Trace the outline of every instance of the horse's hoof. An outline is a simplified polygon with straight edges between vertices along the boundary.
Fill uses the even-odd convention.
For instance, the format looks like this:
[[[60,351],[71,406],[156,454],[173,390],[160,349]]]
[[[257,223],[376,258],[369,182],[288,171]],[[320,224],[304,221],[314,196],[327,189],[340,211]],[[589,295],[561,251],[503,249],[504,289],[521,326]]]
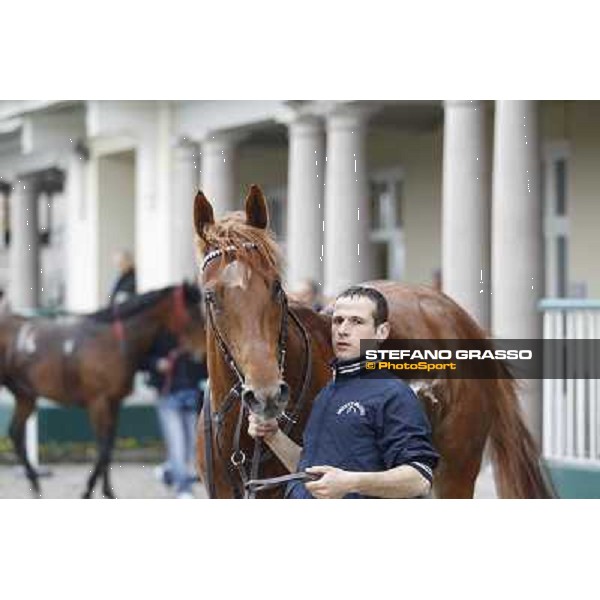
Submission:
[[[116,497],[112,491],[104,491],[103,493],[103,497],[106,499],[116,499]]]
[[[86,492],[81,496],[81,499],[91,499],[92,495],[90,491]]]

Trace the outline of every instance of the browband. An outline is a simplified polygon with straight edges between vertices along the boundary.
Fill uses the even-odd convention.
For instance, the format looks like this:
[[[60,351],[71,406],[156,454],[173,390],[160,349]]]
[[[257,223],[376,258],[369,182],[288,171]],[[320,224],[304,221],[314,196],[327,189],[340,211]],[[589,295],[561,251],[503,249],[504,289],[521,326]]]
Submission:
[[[229,247],[214,250],[208,253],[204,258],[201,269],[203,271],[210,262],[216,258],[223,255],[227,253],[234,252],[238,249],[236,246],[227,246]],[[254,243],[246,242],[241,245],[245,248],[252,249],[256,249],[259,247]]]

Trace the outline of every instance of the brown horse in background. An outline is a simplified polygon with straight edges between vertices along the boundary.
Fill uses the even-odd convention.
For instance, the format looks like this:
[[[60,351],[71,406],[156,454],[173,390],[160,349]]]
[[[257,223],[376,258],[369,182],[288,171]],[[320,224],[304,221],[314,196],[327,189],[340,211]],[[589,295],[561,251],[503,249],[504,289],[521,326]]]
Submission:
[[[0,354],[2,382],[15,396],[15,409],[9,432],[16,453],[25,470],[35,496],[41,496],[38,475],[28,459],[25,448],[26,420],[35,408],[36,398],[42,396],[66,406],[78,406],[87,408],[98,446],[98,457],[82,497],[90,499],[99,476],[103,478],[102,490],[105,497],[114,498],[109,476],[111,457],[115,439],[119,410],[123,400],[132,390],[134,376],[159,332],[164,329],[180,336],[181,343],[202,350],[206,344],[200,291],[194,286],[183,284],[141,294],[121,304],[90,314],[61,321],[12,315],[0,319]]]
[[[281,260],[276,242],[268,227],[268,213],[263,193],[253,185],[246,200],[246,213],[233,213],[215,223],[211,205],[201,192],[195,197],[194,222],[204,260],[201,278],[207,301],[207,346],[211,399],[203,406],[215,415],[217,427],[202,427],[199,420],[198,465],[202,479],[212,485],[211,495],[222,497],[240,496],[241,479],[254,443],[247,434],[243,420],[244,406],[266,418],[278,417],[289,436],[301,445],[303,429],[314,397],[330,378],[328,360],[332,357],[330,319],[305,307],[289,306],[281,285]],[[503,378],[503,366],[499,364],[498,378],[482,380],[436,379],[416,388],[432,423],[434,443],[442,458],[434,476],[434,493],[441,498],[472,498],[486,443],[490,439],[498,492],[504,498],[543,498],[552,496],[542,471],[536,445],[521,416],[514,378]],[[392,282],[371,282],[385,295],[390,307],[391,339],[449,339],[484,340],[487,336],[468,314],[447,296],[427,287],[415,287]],[[262,465],[261,478],[284,474],[285,468],[269,453]],[[205,445],[207,432],[211,442]]]

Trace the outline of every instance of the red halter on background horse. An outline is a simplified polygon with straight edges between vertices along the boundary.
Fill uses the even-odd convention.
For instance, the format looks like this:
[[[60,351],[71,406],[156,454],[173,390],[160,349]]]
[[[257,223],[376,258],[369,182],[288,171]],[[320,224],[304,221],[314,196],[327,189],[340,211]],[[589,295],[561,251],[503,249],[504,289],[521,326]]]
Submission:
[[[206,296],[207,318],[207,348],[211,395],[203,410],[203,425],[198,428],[198,468],[211,497],[242,497],[244,483],[261,469],[261,477],[284,475],[285,469],[270,452],[262,453],[246,432],[245,411],[250,410],[266,418],[278,417],[281,426],[298,444],[315,395],[331,378],[328,363],[332,356],[329,319],[299,305],[289,306],[281,282],[281,261],[277,245],[268,227],[268,213],[264,197],[258,186],[251,186],[244,213],[232,213],[216,223],[211,205],[200,191],[195,199],[194,221],[203,260],[201,280]],[[472,497],[486,442],[490,440],[498,490],[502,497],[550,497],[550,493],[540,466],[538,450],[520,415],[515,380],[502,378],[499,370],[497,379],[477,380],[439,379],[424,386],[418,392],[432,423],[434,443],[442,457],[435,475],[434,489],[437,496],[451,498]],[[391,339],[486,339],[485,333],[454,301],[433,289],[390,282],[370,282],[385,295],[390,307]],[[248,474],[249,456],[254,457]]]

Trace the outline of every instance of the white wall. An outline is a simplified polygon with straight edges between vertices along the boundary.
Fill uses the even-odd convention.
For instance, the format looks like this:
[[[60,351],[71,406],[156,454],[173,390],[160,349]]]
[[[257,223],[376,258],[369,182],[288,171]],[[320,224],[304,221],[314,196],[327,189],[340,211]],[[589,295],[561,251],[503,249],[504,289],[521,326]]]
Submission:
[[[46,246],[40,245],[40,265],[41,269],[40,278],[40,301],[43,306],[54,306],[64,300],[65,272],[65,250],[66,198],[64,193],[56,193],[51,199],[44,196],[40,203],[50,204],[51,216],[51,227],[50,244]],[[39,205],[41,210],[48,208]]]
[[[170,230],[172,223],[170,218],[172,171],[172,146],[175,140],[172,122],[173,106],[171,102],[161,101],[130,102],[122,101],[107,102],[97,101],[89,103],[87,127],[96,155],[103,155],[114,151],[136,148],[135,183],[135,253],[138,289],[142,292],[168,285],[177,277],[172,273],[169,247],[172,237]]]
[[[239,160],[239,194],[240,200],[239,209],[244,208],[241,200],[245,199],[246,195],[251,184],[259,184],[263,189],[283,187],[287,186],[288,166],[288,145],[270,147],[252,146],[244,148],[240,153]]]
[[[237,128],[268,121],[274,118],[283,106],[282,102],[269,100],[265,101],[251,100],[229,100],[217,101],[211,100],[209,101],[193,101],[179,102],[174,113],[173,131],[178,136],[190,136],[200,140],[206,136],[209,132],[224,129]]]
[[[412,283],[431,283],[434,270],[441,266],[441,184],[442,162],[442,142],[441,131],[417,133],[388,129],[390,130],[373,130],[369,133],[367,150],[369,173],[384,168],[402,167],[404,174],[404,232],[406,248],[406,270],[405,281]]]
[[[86,115],[85,108],[81,105],[76,105],[53,110],[50,112],[32,113],[23,117],[22,140],[22,149],[25,154],[53,151],[57,149],[69,149],[79,139],[84,138],[85,134]]]
[[[98,165],[98,219],[99,301],[101,305],[106,303],[116,274],[113,259],[114,253],[122,248],[133,252],[135,247],[135,152],[126,152],[99,157]]]
[[[107,283],[106,264],[98,277],[101,226],[97,218],[104,212],[105,192],[99,193],[101,156],[124,150],[136,150],[134,185],[134,222],[131,243],[135,240],[139,287],[143,291],[171,283],[179,279],[181,272],[179,253],[171,249],[180,237],[178,232],[191,218],[191,200],[174,197],[176,170],[173,166],[173,147],[179,136],[205,132],[222,127],[239,127],[275,118],[280,102],[212,102],[90,102],[86,121],[92,157],[88,165],[73,165],[77,158],[69,159],[70,182],[66,196],[66,222],[67,306],[73,310],[91,310],[104,300]],[[369,172],[388,167],[402,167],[405,177],[404,208],[407,261],[406,280],[414,283],[431,281],[433,271],[440,266],[442,143],[442,130],[419,133],[388,129],[383,131],[371,128],[367,139]],[[542,141],[568,141],[571,146],[568,188],[571,229],[569,263],[571,281],[586,281],[590,297],[600,297],[600,273],[596,267],[596,257],[600,252],[600,237],[597,233],[600,220],[600,170],[597,165],[600,146],[600,102],[542,102]],[[287,145],[266,148],[245,147],[240,154],[240,204],[249,183],[258,183],[267,188],[285,187],[287,183]],[[29,142],[40,159],[33,162],[34,154],[10,159],[24,166],[47,162],[42,151],[52,153],[54,143],[62,142],[65,134],[81,122],[81,108],[71,116],[64,114],[56,121],[43,116],[30,119]]]
[[[544,142],[566,142],[570,148],[570,156],[568,164],[567,195],[570,233],[569,238],[568,260],[569,282],[586,282],[588,298],[600,298],[600,272],[597,258],[600,254],[600,237],[598,233],[600,228],[600,102],[568,101],[542,103],[542,137]]]
[[[367,140],[368,168],[369,173],[382,169],[401,167],[405,172],[404,189],[404,222],[407,257],[406,281],[412,283],[431,283],[434,270],[441,266],[441,185],[442,163],[442,129],[433,132],[411,133],[407,131],[370,129]],[[240,198],[239,209],[243,208],[242,200],[250,183],[256,183],[267,189],[287,186],[288,147],[249,147],[245,148],[240,154]]]
[[[171,151],[171,179],[170,192],[167,204],[168,240],[168,277],[170,283],[179,283],[184,279],[195,281],[197,277],[197,263],[193,217],[193,202],[199,187],[199,177],[200,165],[199,148],[192,144],[180,144]]]

